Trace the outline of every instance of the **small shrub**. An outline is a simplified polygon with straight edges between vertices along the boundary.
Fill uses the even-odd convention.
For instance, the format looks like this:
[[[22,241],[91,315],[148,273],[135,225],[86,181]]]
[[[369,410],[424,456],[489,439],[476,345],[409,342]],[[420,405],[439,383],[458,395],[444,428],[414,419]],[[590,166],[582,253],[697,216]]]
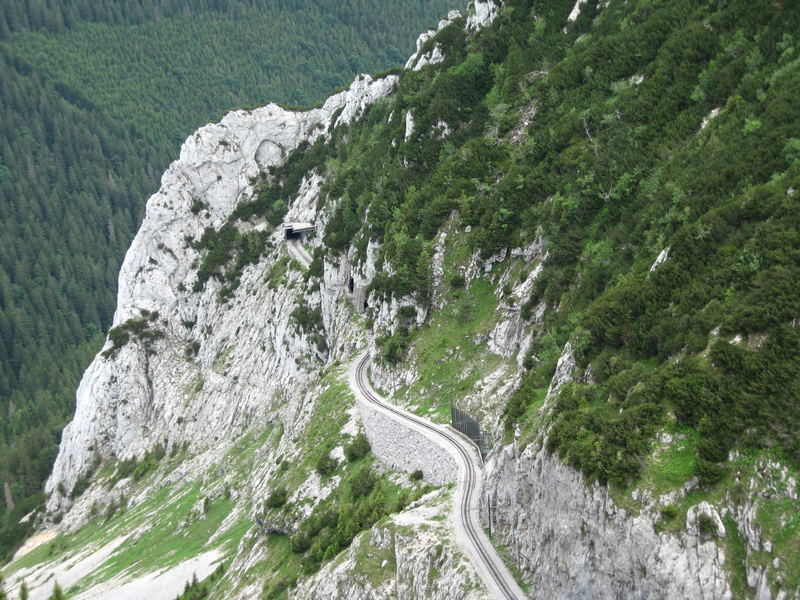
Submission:
[[[400,320],[408,320],[415,319],[417,315],[417,311],[415,307],[410,305],[404,305],[398,309],[397,315]]]
[[[333,473],[337,469],[338,465],[338,461],[334,458],[332,458],[326,451],[318,460],[316,466],[316,470],[319,474],[323,476],[327,476]]]
[[[142,316],[138,318],[132,318],[120,325],[111,329],[108,334],[109,338],[112,343],[112,347],[104,351],[101,356],[108,358],[114,355],[133,338],[141,342],[149,352],[153,342],[164,337],[164,332],[160,330],[153,328],[153,324],[157,321],[160,313],[143,310],[141,312]]]
[[[376,480],[372,472],[367,467],[354,476],[350,483],[352,495],[356,498],[369,494],[375,486]]]
[[[696,461],[695,471],[700,481],[700,483],[706,486],[711,486],[719,482],[725,476],[725,470],[724,466],[708,461],[699,456]]]
[[[269,508],[279,508],[283,506],[286,502],[288,498],[288,493],[285,487],[278,487],[270,493],[266,501],[266,506]]]
[[[664,520],[671,520],[675,518],[678,514],[678,508],[673,505],[667,505],[662,507],[660,511],[661,515]]]
[[[324,329],[321,307],[311,308],[304,302],[302,302],[295,307],[290,316],[292,320],[306,333],[312,333],[325,330]]]
[[[412,481],[418,481],[422,480],[424,475],[422,471],[418,469],[409,474],[409,479]]]
[[[465,278],[461,275],[453,275],[450,279],[450,286],[454,289],[464,289],[466,282]]]
[[[126,460],[119,462],[117,469],[111,483],[112,487],[119,481],[131,475],[136,468],[138,463],[138,459],[134,456]]]
[[[698,529],[701,535],[716,535],[717,531],[716,523],[713,518],[706,514],[701,514],[698,518]]]
[[[344,451],[345,456],[349,462],[353,462],[365,456],[370,450],[370,445],[365,434],[362,432],[357,435],[349,444],[345,446]]]
[[[119,507],[114,501],[107,506],[105,514],[105,520],[108,521],[112,519],[117,512]]]

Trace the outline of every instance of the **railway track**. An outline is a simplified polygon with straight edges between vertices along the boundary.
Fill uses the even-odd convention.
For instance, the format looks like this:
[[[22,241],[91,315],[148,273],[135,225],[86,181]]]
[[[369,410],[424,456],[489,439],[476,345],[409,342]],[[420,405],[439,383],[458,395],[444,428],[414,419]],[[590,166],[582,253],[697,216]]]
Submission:
[[[472,562],[493,598],[504,600],[524,600],[526,597],[500,558],[481,526],[478,517],[478,503],[481,486],[480,474],[481,470],[480,456],[474,444],[456,432],[437,425],[389,403],[374,390],[369,382],[367,372],[370,361],[369,353],[365,352],[354,361],[350,374],[350,384],[359,400],[370,404],[397,421],[418,431],[448,451],[456,460],[459,470],[454,498],[454,523],[458,541]]]
[[[291,239],[287,241],[287,249],[290,255],[294,256],[299,261],[307,267],[309,266],[312,261],[312,255],[309,253],[298,239]]]
[[[370,361],[369,352],[364,352],[354,361],[350,371],[350,385],[359,400],[377,408],[395,420],[418,431],[448,451],[457,462],[459,470],[454,498],[454,523],[459,544],[473,563],[477,571],[493,598],[500,600],[525,600],[526,597],[500,558],[481,526],[478,515],[478,505],[481,486],[480,473],[482,468],[479,450],[471,441],[456,432],[434,424],[418,416],[390,404],[373,389],[369,381],[367,372]],[[289,253],[306,266],[310,265],[312,257],[297,239],[291,239],[286,241]]]

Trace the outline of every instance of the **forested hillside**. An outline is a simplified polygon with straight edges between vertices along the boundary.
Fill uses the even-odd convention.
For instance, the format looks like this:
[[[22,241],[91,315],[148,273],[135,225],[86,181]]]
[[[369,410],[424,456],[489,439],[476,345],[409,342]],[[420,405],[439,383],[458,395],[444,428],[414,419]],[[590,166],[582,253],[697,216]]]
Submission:
[[[654,434],[666,421],[691,433],[693,454],[689,471],[710,487],[723,479],[730,450],[765,448],[800,466],[800,369],[800,226],[797,193],[800,183],[800,50],[797,5],[673,1],[601,4],[588,2],[564,32],[564,14],[571,3],[513,0],[493,26],[468,44],[458,25],[448,27],[426,45],[440,44],[447,57],[440,67],[403,75],[395,105],[375,109],[344,142],[328,149],[338,164],[329,185],[330,198],[341,198],[326,229],[325,244],[334,255],[353,244],[364,252],[370,239],[383,241],[382,261],[392,266],[375,276],[370,289],[385,295],[429,303],[433,237],[450,216],[457,218],[468,248],[486,258],[542,237],[549,252],[530,295],[506,301],[519,307],[535,332],[522,388],[510,399],[505,418],[507,430],[531,428],[562,348],[570,341],[585,382],[565,387],[556,404],[548,446],[590,478],[623,487],[639,477]],[[386,362],[399,363],[418,337],[408,324],[380,342]],[[402,116],[405,111],[413,114],[413,131]]]
[[[112,317],[120,261],[140,221],[145,197],[155,189],[161,171],[176,155],[180,142],[200,125],[232,108],[269,102],[315,103],[362,71],[378,71],[401,63],[410,52],[416,35],[460,3],[449,0],[420,0],[384,6],[378,1],[329,2],[203,1],[149,2],[37,2],[11,0],[0,5],[0,269],[0,471],[5,528],[0,536],[0,551],[4,553],[23,532],[15,521],[41,499],[37,494],[56,454],[58,433],[71,412],[79,376],[99,347]]]

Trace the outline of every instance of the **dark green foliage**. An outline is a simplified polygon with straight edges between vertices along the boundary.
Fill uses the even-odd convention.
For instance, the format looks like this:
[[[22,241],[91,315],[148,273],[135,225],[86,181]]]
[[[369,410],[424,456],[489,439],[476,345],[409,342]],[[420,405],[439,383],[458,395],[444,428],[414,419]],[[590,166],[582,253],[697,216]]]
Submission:
[[[225,573],[225,566],[221,563],[213,573],[201,582],[197,580],[197,575],[193,575],[191,582],[187,582],[183,591],[175,600],[203,600],[207,598],[217,583],[221,580]]]
[[[649,440],[663,420],[663,410],[658,404],[649,401],[649,390],[643,391],[635,399],[624,404],[621,409],[607,402],[602,387],[570,384],[563,387],[558,396],[554,412],[556,419],[549,436],[547,446],[549,451],[557,450],[571,464],[582,471],[591,481],[596,479],[604,484],[608,482],[624,485],[639,474],[641,457],[649,451]]]
[[[322,279],[324,272],[324,260],[323,247],[315,247],[313,253],[312,260],[304,276],[307,281],[313,277]]]
[[[81,374],[103,343],[103,333],[109,327],[113,314],[119,263],[140,220],[144,197],[155,187],[147,167],[154,153],[136,135],[114,123],[105,112],[78,105],[51,81],[39,75],[6,44],[0,44],[0,205],[3,215],[0,219],[0,482],[9,482],[15,505],[39,493],[56,453],[60,431],[74,407],[75,391]],[[20,529],[15,525],[0,532],[0,557],[5,555]]]
[[[202,260],[198,269],[197,278],[193,285],[193,292],[200,292],[212,276],[224,284],[219,293],[223,301],[232,295],[239,285],[241,275],[247,265],[257,262],[263,253],[270,247],[268,243],[269,231],[240,233],[231,219],[218,230],[207,228],[195,248],[202,252]]]
[[[118,463],[117,468],[111,480],[112,486],[121,480],[127,477],[131,477],[134,481],[138,481],[157,468],[160,462],[166,454],[163,444],[158,443],[139,460],[135,455]]]
[[[66,596],[59,584],[55,583],[52,594],[49,596],[48,600],[66,600]]]
[[[231,215],[230,221],[251,219],[256,216],[264,217],[272,226],[280,225],[290,202],[296,197],[304,177],[313,169],[324,171],[324,160],[330,152],[330,148],[323,137],[319,137],[311,144],[305,141],[287,157],[283,165],[270,167],[269,174],[262,173],[259,179],[256,196],[253,200],[239,204]]]
[[[523,416],[528,406],[536,399],[543,396],[555,371],[557,360],[553,358],[542,362],[525,374],[522,384],[509,399],[505,408],[505,431],[510,431],[515,423]]]
[[[323,327],[321,308],[319,307],[312,309],[306,303],[301,303],[293,310],[290,316],[295,323],[302,329],[308,333],[322,331]]]
[[[69,499],[74,499],[80,496],[90,486],[92,477],[100,465],[101,460],[98,454],[95,458],[87,471],[85,472],[78,478],[69,494]]]
[[[279,508],[283,506],[287,501],[288,495],[287,491],[285,487],[278,487],[271,492],[266,501],[266,506],[269,508]]]
[[[315,104],[358,73],[378,70],[404,62],[418,32],[457,5],[453,0],[417,0],[395,3],[306,0],[290,3],[261,0],[135,0],[120,2],[113,0],[1,1],[0,6],[0,364],[0,481],[9,481],[16,504],[40,491],[56,453],[60,431],[73,411],[77,381],[102,344],[113,317],[119,264],[141,220],[145,199],[156,189],[161,172],[177,155],[180,143],[197,128],[234,107],[280,101],[295,104]],[[236,260],[247,261],[244,244],[234,251],[222,297],[230,296],[238,278]],[[209,201],[196,197],[190,211],[203,216]],[[6,554],[7,532],[0,532],[0,554]]]
[[[723,478],[725,474],[725,468],[721,465],[709,461],[699,456],[696,461],[696,473],[700,481],[703,485],[710,486],[715,484]]]
[[[344,448],[344,453],[348,462],[354,462],[364,457],[369,453],[371,448],[366,435],[362,432],[359,432]]]
[[[457,210],[456,223],[472,228],[465,239],[484,256],[546,236],[548,258],[529,298],[519,298],[525,319],[543,302],[546,310],[538,335],[559,349],[571,338],[579,367],[591,367],[593,386],[567,386],[555,400],[548,446],[592,478],[623,485],[637,478],[655,432],[674,416],[678,424],[698,431],[696,473],[707,486],[724,478],[727,455],[733,447],[778,447],[782,455],[798,464],[800,443],[794,431],[800,427],[797,318],[800,313],[800,216],[795,196],[800,185],[798,155],[800,47],[793,36],[799,7],[702,2],[612,3],[600,10],[589,5],[564,34],[561,29],[568,6],[553,2],[537,5],[533,20],[529,1],[511,0],[502,18],[470,40],[448,27],[435,39],[449,50],[442,65],[403,75],[395,102],[353,126],[347,147],[337,146],[343,175],[329,187],[347,236],[330,240],[340,252],[363,236],[384,241],[384,252],[370,292],[425,300],[425,282],[416,266],[442,222]],[[505,423],[510,430],[544,394],[558,357],[531,353],[523,385],[507,404]],[[405,357],[411,320],[401,317],[395,334],[379,340],[383,359],[395,364]],[[413,110],[414,135],[404,139],[404,115]],[[364,175],[380,190],[375,198],[364,195]],[[654,258],[669,247],[667,261],[650,272]],[[434,132],[441,119],[452,132],[444,140]],[[517,131],[522,115],[533,107],[536,117]],[[722,111],[700,132],[701,121],[716,107]],[[456,291],[464,282],[455,275],[449,282]]]
[[[408,305],[404,305],[398,309],[397,314],[398,320],[405,322],[409,322],[415,319],[417,315],[417,309],[413,306]]]
[[[131,472],[131,476],[134,481],[139,481],[149,473],[157,468],[158,465],[165,455],[166,454],[164,446],[160,443],[159,443],[146,453],[142,460],[137,463]]]
[[[409,479],[412,481],[420,481],[424,478],[424,473],[420,470],[416,470],[409,474]]]
[[[705,535],[716,535],[717,531],[717,527],[714,519],[710,516],[702,512],[698,517],[697,523],[700,534]]]
[[[375,486],[376,480],[375,476],[369,468],[362,468],[350,481],[351,493],[354,498],[357,498],[369,494]]]
[[[666,505],[661,508],[660,511],[662,518],[666,520],[671,520],[675,518],[678,514],[678,510],[676,506],[672,505]]]
[[[380,358],[391,365],[399,363],[405,357],[409,342],[409,331],[407,326],[400,326],[393,335],[379,338],[376,343],[381,350]]]
[[[324,561],[328,561],[344,548],[348,547],[356,535],[375,524],[379,519],[397,510],[401,510],[416,498],[426,492],[425,487],[413,492],[402,492],[395,503],[386,500],[390,485],[383,479],[378,479],[372,471],[370,463],[366,462],[357,469],[345,471],[343,481],[329,499],[316,507],[310,517],[301,524],[297,533],[291,537],[291,546],[294,553],[302,554],[304,571],[309,574],[315,572]]]
[[[321,307],[311,308],[301,299],[301,303],[297,305],[290,315],[292,321],[298,325],[301,329],[321,352],[327,352],[327,343],[321,309]]]
[[[286,597],[285,594],[288,589],[296,584],[297,578],[279,577],[272,577],[264,585],[264,589],[262,595],[263,600],[275,600]]]
[[[339,464],[337,460],[330,456],[328,452],[324,452],[319,458],[315,468],[318,473],[323,476],[329,476],[338,468]]]
[[[33,533],[34,529],[33,525],[34,519],[30,519],[22,524],[21,519],[30,512],[38,513],[43,507],[45,500],[44,493],[40,491],[18,500],[14,508],[5,512],[0,523],[0,552],[0,559],[4,562],[10,559],[18,546],[29,536]]]
[[[323,240],[327,247],[334,252],[338,253],[346,249],[352,241],[355,234],[361,228],[362,224],[353,202],[345,197],[336,207],[331,217],[326,225],[325,234]]]
[[[452,276],[449,281],[452,288],[457,289],[463,289],[466,283],[465,278],[461,275],[457,274]]]
[[[123,479],[130,476],[138,464],[138,458],[133,456],[125,460],[119,462],[116,470],[111,482],[114,484]]]
[[[141,343],[149,351],[153,342],[164,337],[164,331],[155,328],[159,316],[158,312],[150,312],[142,309],[142,316],[137,318],[133,318],[116,327],[112,328],[109,332],[109,338],[112,343],[111,347],[103,352],[103,357],[108,358],[114,356],[118,350],[128,343],[132,338]]]

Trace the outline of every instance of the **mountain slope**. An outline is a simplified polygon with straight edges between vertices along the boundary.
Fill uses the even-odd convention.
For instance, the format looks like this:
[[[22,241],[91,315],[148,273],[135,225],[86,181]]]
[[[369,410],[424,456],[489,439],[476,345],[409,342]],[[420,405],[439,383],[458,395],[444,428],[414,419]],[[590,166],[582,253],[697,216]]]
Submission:
[[[482,592],[447,529],[430,525],[442,517],[431,494],[404,510],[424,489],[379,464],[407,465],[407,435],[380,434],[368,411],[358,414],[341,378],[342,364],[365,345],[373,358],[370,381],[388,397],[427,418],[447,422],[453,404],[479,420],[488,449],[480,516],[532,597],[791,597],[798,592],[797,324],[799,128],[797,8],[736,2],[532,2],[478,3],[467,17],[454,15],[422,38],[405,71],[382,79],[361,78],[317,111],[291,113],[274,106],[232,114],[192,136],[167,174],[123,267],[115,328],[81,384],[76,419],[66,431],[48,490],[48,509],[75,547],[153,526],[178,537],[194,535],[193,552],[220,550],[229,568],[211,597],[246,596],[263,587],[264,597],[461,597]],[[312,221],[316,232],[303,242],[313,258],[307,268],[290,258],[281,223]],[[179,509],[156,491],[203,480],[210,493]],[[204,514],[225,518],[209,542],[185,526]],[[117,561],[147,571],[147,559],[123,550]],[[355,451],[361,419],[374,451]],[[422,453],[434,467],[420,469],[433,485],[438,455]],[[17,576],[42,556],[11,564]],[[126,501],[140,521],[113,512]],[[96,516],[102,506],[114,508],[106,523]]]
[[[239,1],[225,2],[33,2],[10,0],[0,5],[0,246],[0,481],[7,492],[1,495],[0,555],[6,556],[25,533],[15,523],[42,500],[39,492],[57,452],[59,433],[74,410],[74,390],[112,320],[119,265],[143,217],[143,200],[158,186],[157,179],[190,131],[234,107],[272,100],[290,103],[316,103],[361,71],[380,70],[400,64],[410,50],[416,31],[456,4],[449,0],[425,0],[391,4],[316,1],[284,3]]]

